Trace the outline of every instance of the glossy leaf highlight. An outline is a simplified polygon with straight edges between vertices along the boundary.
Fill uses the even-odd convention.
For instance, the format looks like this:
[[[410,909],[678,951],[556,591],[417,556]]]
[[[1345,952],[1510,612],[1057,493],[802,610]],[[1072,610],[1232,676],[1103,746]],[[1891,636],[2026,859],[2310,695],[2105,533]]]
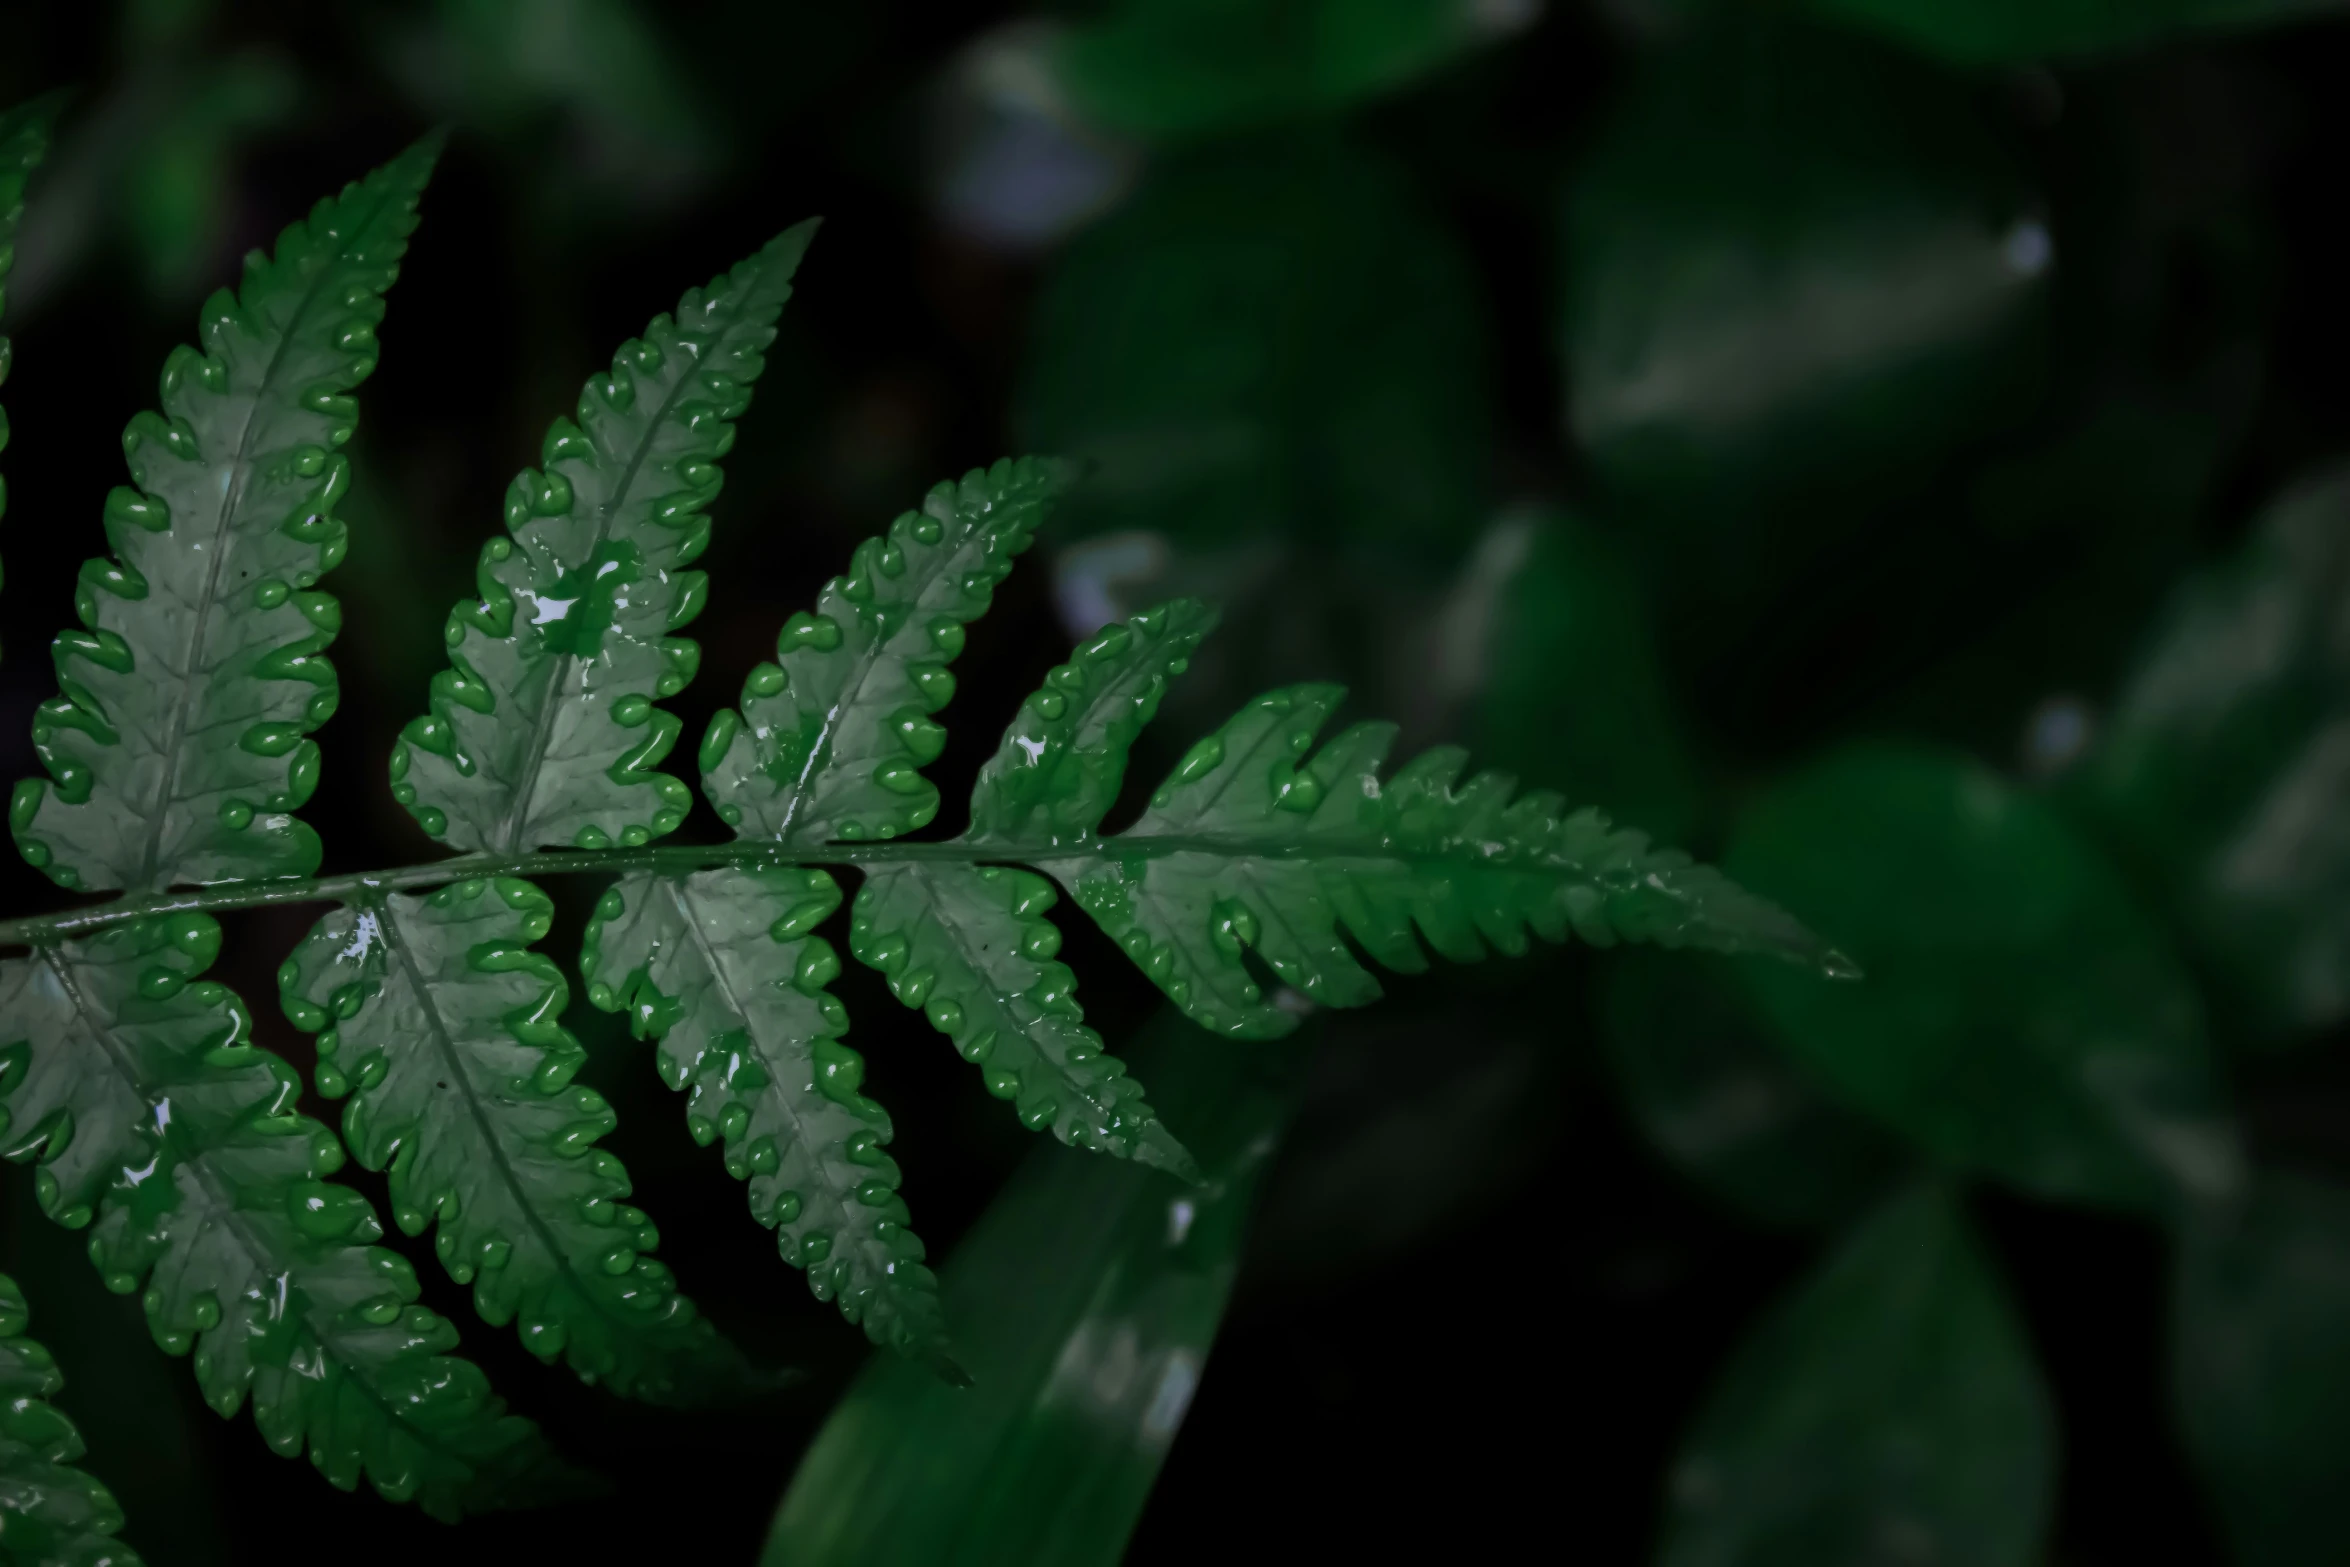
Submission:
[[[711,523],[705,512],[722,484],[717,462],[729,451],[815,223],[792,228],[652,324],[583,389],[575,420],[558,418],[545,437],[540,468],[523,470],[506,492],[505,533],[486,542],[477,569],[478,598],[458,601],[445,625],[451,667],[433,677],[431,711],[407,725],[391,759],[393,791],[428,833],[457,848],[514,853],[540,846],[640,845],[675,829],[692,801],[684,781],[655,770],[678,736],[679,720],[655,704],[681,692],[698,669],[699,647],[674,633],[698,616],[707,592],[706,574],[687,569],[707,545]]]
[[[692,1404],[738,1395],[756,1383],[750,1369],[676,1288],[667,1265],[651,1256],[659,1235],[644,1211],[629,1205],[630,1179],[616,1156],[594,1144],[617,1123],[603,1096],[573,1081],[587,1054],[559,1021],[569,990],[553,961],[529,949],[553,922],[553,904],[528,881],[462,880],[427,896],[391,895],[326,915],[280,971],[283,1007],[296,1026],[317,1033],[319,1091],[346,1100],[343,1135],[366,1168],[389,1171],[394,1220],[412,1236],[438,1223],[435,1251],[456,1282],[473,1284],[476,1309],[494,1326],[513,1321],[526,1347],[543,1360],[563,1359],[583,1379],[647,1401]]]
[[[349,480],[342,448],[357,424],[353,390],[377,364],[377,330],[438,145],[429,139],[317,207],[281,235],[274,256],[252,255],[239,294],[215,291],[200,313],[201,349],[175,349],[161,376],[161,411],[135,416],[122,441],[135,487],[116,487],[105,504],[105,528],[114,554],[85,563],[75,601],[83,629],[60,633],[52,646],[61,695],[40,706],[32,733],[50,779],[21,781],[12,800],[11,825],[23,856],[63,886],[88,891],[308,875],[320,862],[318,835],[292,815],[317,786],[319,750],[305,735],[334,713],[340,689],[323,651],[340,627],[340,606],[315,583],[344,556],[345,530],[332,511]]]
[[[507,1412],[476,1367],[453,1356],[455,1329],[417,1302],[416,1276],[405,1259],[373,1245],[382,1231],[364,1195],[326,1179],[344,1160],[332,1131],[294,1110],[300,1087],[285,1064],[249,1043],[250,1015],[225,986],[200,978],[220,946],[219,926],[206,915],[189,913],[132,922],[0,966],[0,1153],[39,1161],[36,1180],[44,1211],[70,1229],[90,1228],[90,1256],[115,1292],[141,1291],[155,1341],[173,1355],[190,1351],[205,1400],[225,1417],[250,1400],[261,1435],[282,1456],[307,1452],[330,1483],[352,1490],[363,1476],[390,1501],[411,1500],[441,1519],[541,1499],[569,1481],[532,1423]]]
[[[762,1561],[780,1567],[969,1567],[1008,1561],[1031,1567],[1093,1567],[1118,1560],[1202,1376],[1239,1263],[1257,1187],[1286,1123],[1301,1062],[1299,1046],[1247,1046],[1204,1038],[1166,1012],[1133,1051],[1197,1137],[1205,1180],[1191,1187],[1136,1164],[1071,1158],[1056,1147],[1035,1149],[946,1264],[942,1284],[975,1385],[952,1389],[902,1363],[877,1356],[852,1386],[807,1453],[780,1508]]]

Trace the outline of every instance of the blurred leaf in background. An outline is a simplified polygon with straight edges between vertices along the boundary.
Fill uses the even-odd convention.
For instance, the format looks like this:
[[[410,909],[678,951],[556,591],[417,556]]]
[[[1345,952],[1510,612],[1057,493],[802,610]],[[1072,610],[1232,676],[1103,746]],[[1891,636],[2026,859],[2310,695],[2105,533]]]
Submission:
[[[1643,583],[1615,539],[1576,514],[1529,509],[1505,514],[1484,536],[1439,620],[1440,659],[1460,691],[1473,694],[1467,714],[1444,727],[1462,733],[1479,765],[1505,770],[1532,785],[1559,789],[1573,804],[1602,804],[1611,818],[1672,844],[1686,841],[1700,818],[1698,773],[1660,660]]]
[[[1226,606],[1226,632],[1200,654],[1202,675],[1171,692],[1170,716],[1197,727],[1206,714],[1193,705],[1241,669],[1260,682],[1350,671],[1378,701],[1398,626],[1428,613],[1486,518],[1491,426],[1484,327],[1467,258],[1391,167],[1326,130],[1269,133],[1191,150],[1155,165],[1129,201],[1076,239],[1054,265],[1037,303],[1018,408],[1023,445],[1078,455],[1091,470],[1064,510],[1063,541],[1085,541],[1056,562],[1065,629],[1080,636],[1118,612],[1121,599],[1203,592]]]
[[[116,238],[128,249],[150,303],[179,303],[224,270],[239,235],[237,162],[249,144],[291,123],[302,102],[301,72],[286,49],[267,43],[223,47],[213,41],[218,9],[208,0],[138,0],[121,8],[113,39],[120,75],[71,122],[41,193],[42,217],[20,255],[23,304],[36,305],[85,263],[91,249]]]
[[[835,1409],[796,1474],[769,1539],[765,1560],[780,1567],[942,1567],[1002,1563],[1073,1567],[1117,1561],[1196,1390],[1239,1263],[1258,1182],[1293,1107],[1304,1044],[1240,1044],[1211,1037],[1167,1010],[1127,1052],[1166,1119],[1198,1157],[1205,1179],[1197,1188],[1141,1166],[1049,1145],[1036,1148],[940,1271],[942,1294],[972,1386],[958,1389],[899,1357],[875,1356]]]
[[[1833,567],[1823,556],[1891,505],[1931,491],[1954,455],[2032,409],[2044,371],[2046,279],[2056,256],[2032,181],[1964,84],[1866,41],[1737,9],[1643,59],[1566,183],[1562,319],[1569,425],[1579,447],[1677,609],[1676,631],[1717,655]]]
[[[1127,141],[1089,122],[1070,105],[1047,56],[1056,35],[1050,24],[1029,20],[999,28],[977,38],[943,74],[929,128],[934,196],[941,218],[953,229],[997,248],[1020,251],[1056,244],[1127,194],[1139,172],[1140,155]]]
[[[674,208],[703,186],[724,144],[692,73],[645,10],[625,0],[439,0],[428,7],[373,13],[367,18],[392,73],[425,116],[464,123],[528,161],[535,177],[528,188],[541,200],[648,211]]]
[[[1323,134],[1284,134],[1204,148],[1158,165],[1126,205],[1078,238],[1057,263],[1038,303],[1021,409],[1029,444],[1089,458],[1097,467],[1069,522],[1072,533],[1149,530],[1196,548],[1289,537],[1334,553],[1357,550],[1400,561],[1448,561],[1481,523],[1489,430],[1483,334],[1473,276],[1459,250],[1388,166]]]
[[[2248,543],[2183,584],[2124,687],[2080,787],[2087,804],[2166,891],[2173,911],[2269,1040],[2350,1017],[2350,476],[2335,472],[2301,485],[2272,506]]]
[[[1951,1191],[1926,1186],[1890,1200],[1762,1320],[1718,1384],[1672,1474],[1660,1567],[1853,1567],[1892,1562],[1933,1562],[1958,1567],[2034,1567],[2054,1506],[2058,1435],[2052,1403],[2006,1294]]]
[[[1863,745],[1842,750],[1787,779],[1743,811],[1724,864],[1734,878],[1805,913],[1866,971],[1862,984],[1793,986],[1752,965],[1745,975],[1786,1049],[1837,1097],[1879,1118],[1946,1166],[1990,1174],[2045,1198],[2161,1212],[2228,1194],[2242,1179],[2241,1159],[2195,993],[2161,927],[2140,911],[2122,878],[2043,801],[1960,759],[1927,749]]]
[[[1552,1157],[1565,1133],[1559,1108],[1577,1086],[1569,1079],[1556,1033],[1520,985],[1480,995],[1471,1015],[1457,992],[1399,996],[1360,1016],[1323,1019],[1325,1046],[1315,1056],[1250,1237],[1247,1298],[1340,1299],[1368,1272],[1477,1222]]]
[[[2342,9],[2342,0],[1807,0],[1813,10],[1857,22],[1941,56],[1964,64],[1990,64],[2105,51],[2141,44],[2181,30],[2245,28],[2314,17]]]
[[[2239,1567],[2285,1567],[2350,1559],[2350,1512],[2341,1503],[2350,1481],[2350,1338],[2341,1328],[2350,1311],[2350,1191],[2288,1177],[2265,1177],[2242,1201],[2199,1214],[2180,1247],[2174,1281],[2172,1364],[2177,1415]]]
[[[1541,13],[1541,0],[1112,0],[1097,16],[1073,28],[1050,48],[1053,68],[1077,108],[1104,127],[1151,138],[1173,138],[1219,132],[1333,111],[1408,83],[1471,49],[1523,28]]]
[[[1612,956],[1599,980],[1601,1029],[1610,1062],[1634,1122],[1668,1161],[1727,1207],[1767,1226],[1821,1228],[1842,1224],[1873,1202],[1906,1168],[1903,1150],[1894,1137],[1822,1094],[1775,1043],[1727,962],[1629,950]]]

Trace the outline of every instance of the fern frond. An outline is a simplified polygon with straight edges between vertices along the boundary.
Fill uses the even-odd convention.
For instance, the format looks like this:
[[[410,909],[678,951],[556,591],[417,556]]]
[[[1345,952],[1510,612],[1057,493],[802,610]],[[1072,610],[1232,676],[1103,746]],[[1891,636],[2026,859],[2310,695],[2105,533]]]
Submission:
[[[474,1365],[450,1356],[455,1330],[417,1302],[417,1279],[405,1259],[372,1245],[382,1232],[364,1195],[325,1179],[344,1159],[331,1130],[293,1110],[300,1090],[290,1068],[250,1043],[250,1014],[227,987],[200,978],[219,948],[219,926],[205,914],[185,913],[139,920],[0,964],[0,1154],[41,1160],[35,1184],[45,1212],[70,1228],[93,1227],[89,1252],[111,1290],[140,1290],[155,1340],[171,1354],[195,1351],[195,1372],[208,1403],[226,1417],[249,1398],[269,1446],[288,1457],[307,1448],[316,1467],[344,1490],[366,1477],[380,1493],[445,1518],[532,1499],[565,1482],[565,1473],[532,1423],[507,1412]]]
[[[493,1326],[515,1321],[525,1345],[545,1361],[562,1356],[579,1376],[622,1394],[670,1404],[715,1401],[757,1385],[748,1365],[676,1289],[668,1269],[651,1255],[659,1236],[644,1212],[625,1203],[631,1184],[618,1158],[593,1144],[617,1122],[604,1098],[572,1080],[587,1054],[558,1020],[569,992],[554,962],[530,949],[553,922],[553,903],[527,880],[461,881],[424,897],[393,894],[327,914],[280,971],[282,1006],[296,1026],[318,1034],[318,1089],[329,1098],[347,1098],[343,1136],[366,1168],[389,1171],[394,1220],[412,1236],[438,1220],[435,1250],[454,1279],[473,1284],[477,1309]]]
[[[73,1464],[86,1450],[72,1422],[50,1402],[65,1381],[46,1349],[25,1335],[30,1319],[24,1296],[12,1278],[0,1273],[0,1552],[11,1562],[54,1564],[58,1567],[142,1567],[138,1554],[113,1537],[124,1525],[123,1513],[107,1487]]]
[[[1065,1143],[1138,1160],[1188,1180],[1198,1178],[1197,1165],[1147,1104],[1142,1087],[1083,1022],[1071,969],[1053,959],[1062,937],[1045,914],[1058,897],[1045,878],[1016,868],[949,864],[876,866],[869,869],[856,901],[850,936],[854,955],[886,975],[895,997],[924,1014],[982,1074],[989,1093],[1012,1102],[1021,1122],[1034,1131],[1049,1128]]]
[[[31,173],[45,155],[58,100],[47,97],[0,112],[0,319],[5,319],[5,283],[14,259],[15,236],[22,217],[26,189]],[[6,383],[13,360],[9,338],[0,332],[0,386]],[[10,442],[10,428],[4,405],[0,407],[0,455],[4,455]],[[5,475],[0,473],[0,519],[5,517],[7,506]]]
[[[19,783],[10,821],[23,856],[67,888],[152,890],[178,883],[308,875],[320,861],[317,834],[290,815],[316,788],[320,753],[305,736],[335,711],[339,687],[323,651],[340,625],[336,600],[313,587],[344,555],[346,533],[331,511],[349,480],[341,448],[357,423],[352,391],[376,365],[376,331],[438,144],[426,141],[319,206],[282,234],[274,257],[250,256],[239,295],[216,291],[200,314],[204,349],[175,349],[161,376],[162,412],[137,415],[123,440],[135,487],[117,487],[107,499],[105,525],[114,555],[85,563],[76,599],[84,629],[59,634],[52,646],[61,695],[39,709],[33,738],[51,778]]]
[[[887,975],[894,996],[924,1013],[983,1074],[988,1091],[1011,1102],[1030,1129],[1051,1128],[1062,1141],[1137,1160],[1191,1179],[1197,1167],[1146,1102],[1143,1090],[1082,1020],[1071,969],[1053,960],[1062,939],[1046,915],[1057,896],[1044,877],[1005,867],[915,862],[869,868],[855,904],[851,951]],[[974,790],[969,842],[1037,847],[1088,837],[1117,795],[1128,750],[1217,616],[1197,601],[1177,601],[1096,635],[1026,700]]]
[[[1617,829],[1592,809],[1563,816],[1560,797],[1541,791],[1513,800],[1514,779],[1483,772],[1456,789],[1466,754],[1441,746],[1382,779],[1394,725],[1359,723],[1314,751],[1314,739],[1344,693],[1334,685],[1299,685],[1261,697],[1181,759],[1133,828],[1074,854],[1049,853],[1034,863],[1055,877],[1176,1004],[1202,1026],[1240,1037],[1276,1038],[1296,1027],[1298,1012],[1266,998],[1243,956],[1251,953],[1310,1003],[1347,1008],[1376,1000],[1381,989],[1348,944],[1400,973],[1428,967],[1421,941],[1454,962],[1526,951],[1529,932],[1554,942],[1575,934],[1598,946],[1627,939],[1729,952],[1773,952],[1830,970],[1850,969],[1787,914],[1677,851],[1652,849],[1643,833]]]
[[[884,1150],[893,1133],[887,1112],[860,1091],[863,1059],[842,1041],[848,1016],[827,987],[841,969],[831,945],[809,933],[840,906],[839,889],[820,869],[713,869],[686,876],[630,875],[606,891],[588,928],[580,966],[595,1006],[628,1013],[637,1036],[661,1040],[660,1071],[672,1088],[689,1090],[688,1126],[697,1143],[723,1138],[729,1172],[748,1181],[752,1214],[777,1231],[781,1254],[876,1341],[928,1360],[951,1376],[935,1283],[898,1188],[900,1169]]]
[[[955,686],[947,666],[963,648],[965,624],[987,611],[993,590],[1031,540],[1066,472],[1059,462],[1025,457],[934,487],[919,510],[902,513],[885,536],[868,539],[855,551],[849,571],[826,584],[815,612],[793,614],[779,637],[777,661],[756,666],[745,683],[739,712],[723,709],[713,717],[701,749],[706,795],[739,836],[802,844],[894,838],[929,823],[939,807],[938,791],[919,771],[942,751],[946,731],[929,716],[946,704]]]
[[[815,223],[800,224],[654,322],[617,352],[610,373],[590,379],[573,420],[557,419],[544,441],[541,470],[524,470],[507,490],[504,534],[486,543],[477,569],[478,599],[459,601],[446,623],[451,667],[433,678],[430,712],[408,724],[391,757],[394,794],[431,835],[463,849],[513,853],[544,845],[640,845],[675,829],[692,802],[686,782],[654,769],[676,741],[679,720],[654,704],[683,690],[699,666],[697,645],[673,634],[698,615],[708,591],[704,573],[685,569],[706,547],[711,522],[703,512],[722,484],[716,462],[729,451]]]

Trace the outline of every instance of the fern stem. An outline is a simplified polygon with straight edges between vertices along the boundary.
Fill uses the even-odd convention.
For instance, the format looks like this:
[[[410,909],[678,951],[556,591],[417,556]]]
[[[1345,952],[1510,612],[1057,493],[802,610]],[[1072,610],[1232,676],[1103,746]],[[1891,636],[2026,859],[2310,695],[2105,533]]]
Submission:
[[[475,878],[649,872],[679,876],[717,867],[858,866],[919,862],[1040,866],[1092,859],[1133,862],[1172,855],[1203,854],[1223,859],[1427,862],[1457,866],[1458,855],[1409,848],[1381,838],[1266,844],[1241,835],[1128,831],[1109,838],[1093,835],[1025,842],[995,837],[929,841],[891,840],[794,844],[742,839],[726,844],[537,851],[519,854],[471,853],[422,864],[331,876],[231,882],[196,889],[127,896],[87,907],[0,921],[0,947],[43,948],[127,921],[186,911],[217,913],[252,908],[353,901]],[[1538,853],[1500,858],[1528,868],[1577,874],[1605,883],[1610,874]],[[1803,961],[1818,961],[1839,978],[1858,975],[1849,962],[1798,930]]]
[[[347,901],[382,892],[413,890],[476,877],[534,877],[572,873],[651,871],[679,874],[721,866],[832,865],[922,860],[995,861],[1019,856],[1019,846],[907,842],[802,846],[740,841],[731,844],[606,850],[558,850],[519,854],[474,853],[400,868],[309,878],[226,883],[198,889],[124,897],[77,909],[0,921],[0,947],[40,947],[129,920],[184,911],[222,912],[263,907]]]

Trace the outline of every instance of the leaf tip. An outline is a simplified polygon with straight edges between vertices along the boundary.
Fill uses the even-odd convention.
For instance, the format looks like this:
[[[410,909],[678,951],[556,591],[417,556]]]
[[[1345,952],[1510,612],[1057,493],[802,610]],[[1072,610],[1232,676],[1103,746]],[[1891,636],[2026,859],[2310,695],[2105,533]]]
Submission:
[[[762,260],[781,267],[783,278],[790,279],[824,221],[821,216],[812,216],[790,226],[775,236],[762,250]]]
[[[445,151],[451,134],[451,128],[446,122],[433,127],[413,142],[394,160],[394,164],[405,172],[410,172],[420,185],[428,177]]]

